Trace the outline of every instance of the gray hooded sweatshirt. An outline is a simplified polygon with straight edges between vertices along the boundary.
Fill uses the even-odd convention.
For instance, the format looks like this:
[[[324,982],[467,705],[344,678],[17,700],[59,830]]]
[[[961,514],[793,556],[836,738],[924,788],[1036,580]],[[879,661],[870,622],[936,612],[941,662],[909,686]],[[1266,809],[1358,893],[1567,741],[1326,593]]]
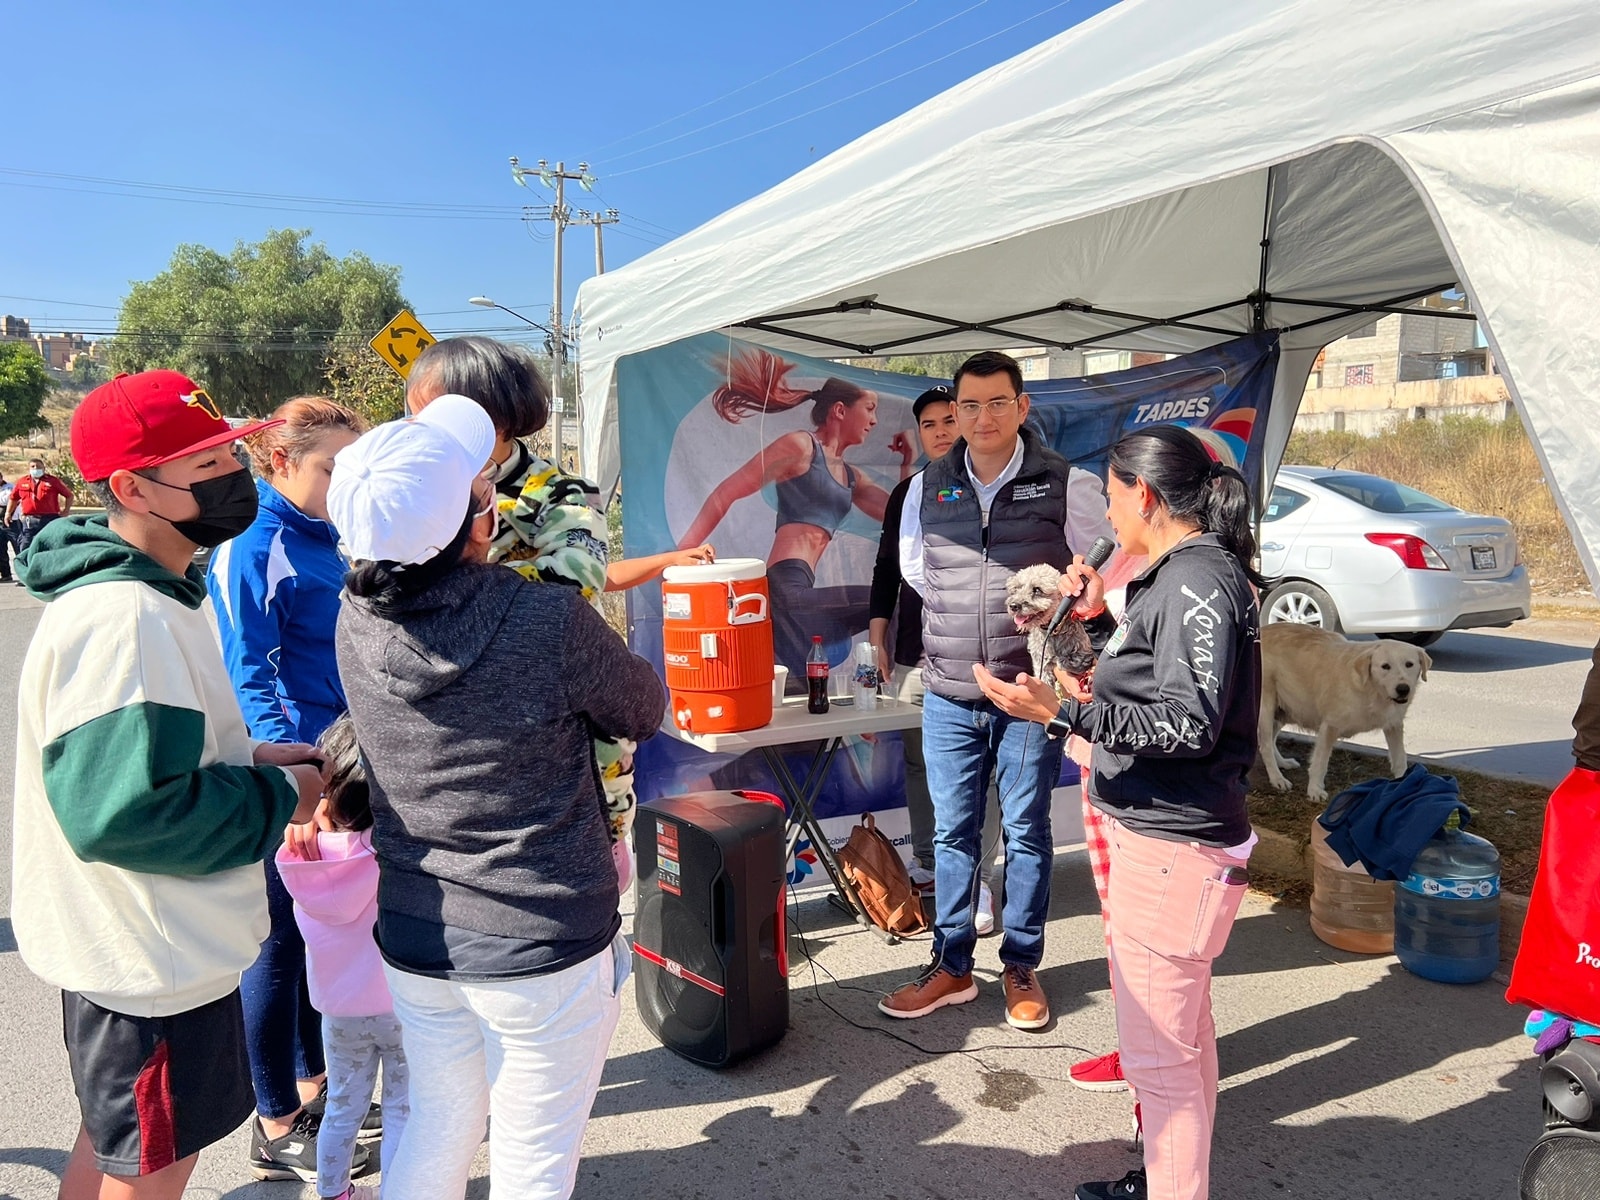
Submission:
[[[501,566],[468,564],[391,608],[345,594],[337,626],[338,667],[370,776],[375,845],[380,865],[378,940],[393,965],[418,973],[467,978],[514,977],[564,969],[605,949],[619,928],[617,884],[591,741],[596,733],[641,741],[656,731],[664,713],[663,691],[650,664],[635,656],[575,589],[531,582]]]

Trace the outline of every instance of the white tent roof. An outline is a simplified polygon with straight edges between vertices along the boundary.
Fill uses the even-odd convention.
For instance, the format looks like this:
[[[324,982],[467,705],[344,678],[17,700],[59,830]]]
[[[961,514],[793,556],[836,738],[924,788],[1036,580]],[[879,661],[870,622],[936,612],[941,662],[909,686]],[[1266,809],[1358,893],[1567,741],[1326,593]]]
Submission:
[[[1209,345],[1262,325],[1285,331],[1268,458],[1275,464],[1316,349],[1367,319],[1340,305],[1394,305],[1453,284],[1468,292],[1557,484],[1594,580],[1600,525],[1600,423],[1586,414],[1600,383],[1600,11],[1591,0],[1129,0],[929,101],[694,231],[581,288],[584,463],[608,490],[619,474],[614,367],[620,357],[712,330],[811,354],[907,353],[1028,344],[1109,346],[1177,352]]]

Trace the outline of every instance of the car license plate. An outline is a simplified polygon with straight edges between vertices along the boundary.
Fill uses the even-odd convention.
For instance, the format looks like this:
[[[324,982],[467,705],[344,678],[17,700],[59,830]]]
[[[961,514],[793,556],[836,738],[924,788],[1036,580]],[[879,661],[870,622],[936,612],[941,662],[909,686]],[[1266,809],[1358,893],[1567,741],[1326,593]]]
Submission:
[[[1496,566],[1496,558],[1495,549],[1491,546],[1475,546],[1470,549],[1473,569],[1479,571],[1493,570]]]

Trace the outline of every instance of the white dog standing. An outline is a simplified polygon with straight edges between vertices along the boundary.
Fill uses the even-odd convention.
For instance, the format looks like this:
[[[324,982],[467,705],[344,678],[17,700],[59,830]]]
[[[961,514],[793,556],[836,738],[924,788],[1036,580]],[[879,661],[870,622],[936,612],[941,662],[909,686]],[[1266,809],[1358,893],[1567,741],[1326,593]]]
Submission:
[[[1314,802],[1326,801],[1325,774],[1335,741],[1374,729],[1383,729],[1388,746],[1391,774],[1398,779],[1407,768],[1402,725],[1420,682],[1426,679],[1432,659],[1421,649],[1390,639],[1354,644],[1338,634],[1303,624],[1275,623],[1261,629],[1262,689],[1258,735],[1260,756],[1272,785],[1281,792],[1292,787],[1281,771],[1299,764],[1278,751],[1276,737],[1283,724],[1295,725],[1316,734],[1309,765],[1307,797]]]

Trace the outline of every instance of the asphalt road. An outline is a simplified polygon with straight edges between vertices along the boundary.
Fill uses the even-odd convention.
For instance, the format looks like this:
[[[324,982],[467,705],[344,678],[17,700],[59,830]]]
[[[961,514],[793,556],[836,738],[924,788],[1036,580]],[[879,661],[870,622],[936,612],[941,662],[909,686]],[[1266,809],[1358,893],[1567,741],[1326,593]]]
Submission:
[[[793,1194],[894,1196],[903,1200],[1000,1194],[1057,1199],[1084,1179],[1117,1177],[1137,1162],[1130,1145],[1128,1097],[1087,1095],[1064,1084],[1068,1066],[1114,1040],[1100,923],[1082,852],[1058,857],[1042,981],[1057,1018],[1041,1035],[1019,1035],[1002,1025],[993,939],[979,945],[980,1000],[886,1032],[873,1003],[927,960],[925,940],[887,948],[814,899],[797,907],[817,969],[792,939],[790,1034],[778,1048],[726,1072],[704,1071],[661,1048],[637,1020],[631,982],[585,1144],[577,1200],[728,1198]],[[1357,957],[1329,949],[1309,935],[1304,909],[1278,907],[1253,894],[1242,910],[1214,987],[1223,1080],[1214,1155],[1214,1196],[1328,1199],[1395,1194],[1422,1200],[1513,1196],[1515,1172],[1538,1131],[1538,1088],[1519,1014],[1503,1004],[1503,981],[1456,989],[1410,977],[1392,957]],[[1497,771],[1562,774],[1569,721],[1595,630],[1530,625],[1511,634],[1451,634],[1441,644],[1412,729],[1412,750]],[[10,929],[10,771],[0,769],[0,1059],[9,1071],[0,1095],[0,1198],[49,1198],[78,1121],[60,1038],[59,997],[23,967]],[[14,761],[15,683],[39,608],[18,589],[0,586],[0,764]],[[187,1196],[256,1200],[313,1196],[314,1188],[247,1182],[244,1130],[203,1156]],[[468,1197],[487,1198],[486,1155],[480,1151]]]

